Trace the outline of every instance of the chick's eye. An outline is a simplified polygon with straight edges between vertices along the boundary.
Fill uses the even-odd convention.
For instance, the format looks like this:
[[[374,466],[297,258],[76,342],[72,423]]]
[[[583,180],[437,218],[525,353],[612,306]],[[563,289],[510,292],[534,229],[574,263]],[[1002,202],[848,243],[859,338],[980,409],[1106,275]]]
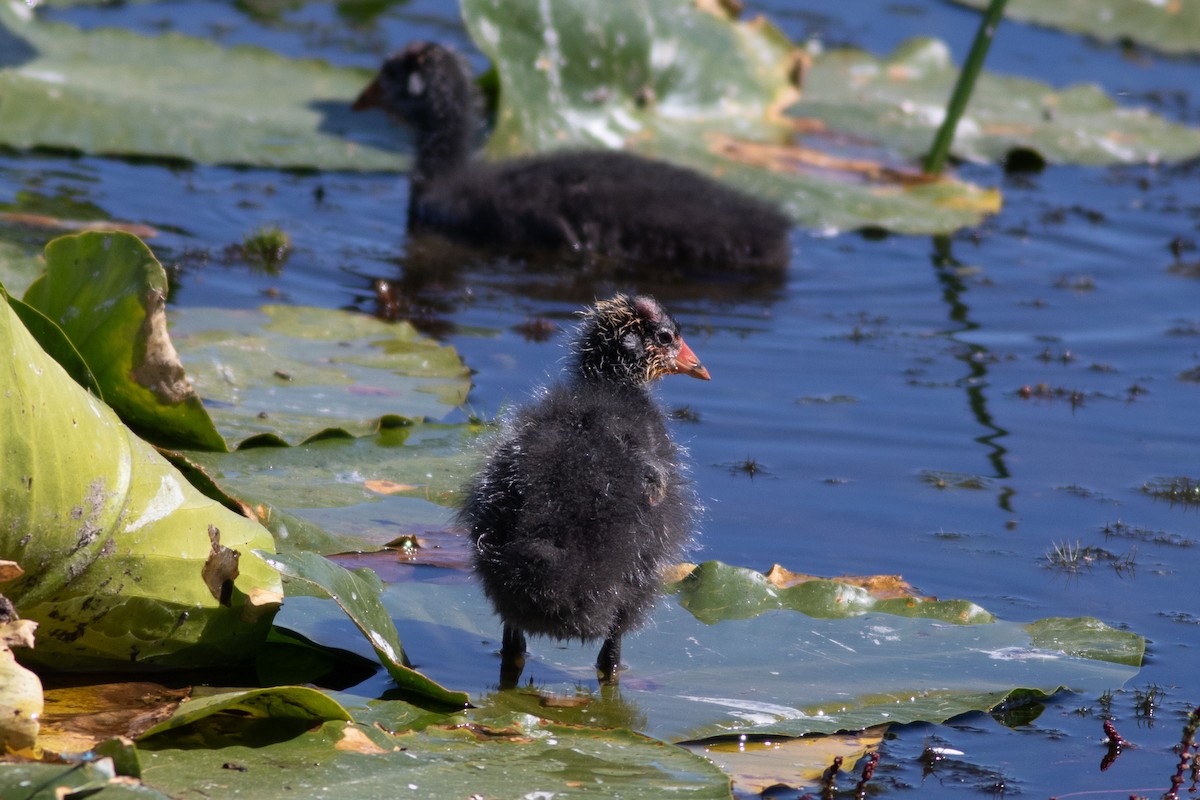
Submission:
[[[675,338],[674,334],[670,330],[664,329],[660,329],[656,334],[655,338],[657,343],[662,346],[666,346],[672,344]]]

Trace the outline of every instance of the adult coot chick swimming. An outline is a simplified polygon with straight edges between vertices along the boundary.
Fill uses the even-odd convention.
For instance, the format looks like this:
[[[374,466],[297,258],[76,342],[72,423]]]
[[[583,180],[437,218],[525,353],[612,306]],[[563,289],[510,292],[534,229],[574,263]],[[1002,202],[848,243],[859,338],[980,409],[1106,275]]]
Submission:
[[[652,297],[618,295],[584,312],[567,376],[510,419],[480,473],[466,489],[466,501],[458,516],[474,543],[474,564],[484,591],[503,622],[501,685],[513,686],[521,673],[527,633],[561,639],[604,640],[596,665],[603,681],[616,682],[622,635],[643,621],[657,594],[663,566],[678,559],[690,535],[698,504],[682,473],[677,449],[668,433],[663,414],[647,391],[649,383],[664,375],[683,374],[707,380],[711,377],[682,338],[676,320]]]
[[[355,111],[378,106],[411,125],[416,135],[416,162],[411,175],[409,225],[432,230],[478,245],[500,246],[518,250],[565,249],[627,262],[709,272],[749,272],[781,268],[788,263],[790,222],[776,207],[687,169],[618,151],[567,151],[490,163],[472,158],[472,141],[480,125],[477,95],[463,60],[440,45],[416,41],[388,59],[353,105]]]

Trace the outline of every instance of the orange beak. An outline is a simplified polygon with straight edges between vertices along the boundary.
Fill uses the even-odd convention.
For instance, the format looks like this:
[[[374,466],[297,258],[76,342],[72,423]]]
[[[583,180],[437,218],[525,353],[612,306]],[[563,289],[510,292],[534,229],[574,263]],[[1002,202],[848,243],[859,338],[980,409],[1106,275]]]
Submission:
[[[681,338],[679,351],[675,360],[674,368],[669,370],[669,374],[684,374],[698,379],[711,380],[710,373],[701,363],[689,346]]]
[[[361,111],[381,107],[382,104],[383,94],[379,79],[375,78],[368,86],[364,88],[350,108],[354,111]]]

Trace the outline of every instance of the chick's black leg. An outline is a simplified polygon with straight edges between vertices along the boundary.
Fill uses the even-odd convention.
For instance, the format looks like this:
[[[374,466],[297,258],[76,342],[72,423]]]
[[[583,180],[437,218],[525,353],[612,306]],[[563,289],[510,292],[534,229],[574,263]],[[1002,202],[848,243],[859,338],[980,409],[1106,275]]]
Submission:
[[[597,659],[596,666],[599,673],[600,682],[615,684],[619,679],[618,674],[620,669],[621,647],[621,634],[612,634],[604,641]]]
[[[500,689],[508,689],[516,687],[522,673],[525,661],[526,641],[522,631],[512,626],[505,624],[501,650]]]

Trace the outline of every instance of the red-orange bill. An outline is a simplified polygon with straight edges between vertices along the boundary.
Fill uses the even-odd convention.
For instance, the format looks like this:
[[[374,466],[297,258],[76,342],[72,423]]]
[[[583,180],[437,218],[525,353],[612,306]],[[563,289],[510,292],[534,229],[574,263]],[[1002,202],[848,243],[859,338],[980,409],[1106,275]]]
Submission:
[[[683,374],[703,380],[711,380],[710,373],[702,364],[688,345],[681,339],[678,353],[675,360],[675,365],[671,373],[676,374]]]

